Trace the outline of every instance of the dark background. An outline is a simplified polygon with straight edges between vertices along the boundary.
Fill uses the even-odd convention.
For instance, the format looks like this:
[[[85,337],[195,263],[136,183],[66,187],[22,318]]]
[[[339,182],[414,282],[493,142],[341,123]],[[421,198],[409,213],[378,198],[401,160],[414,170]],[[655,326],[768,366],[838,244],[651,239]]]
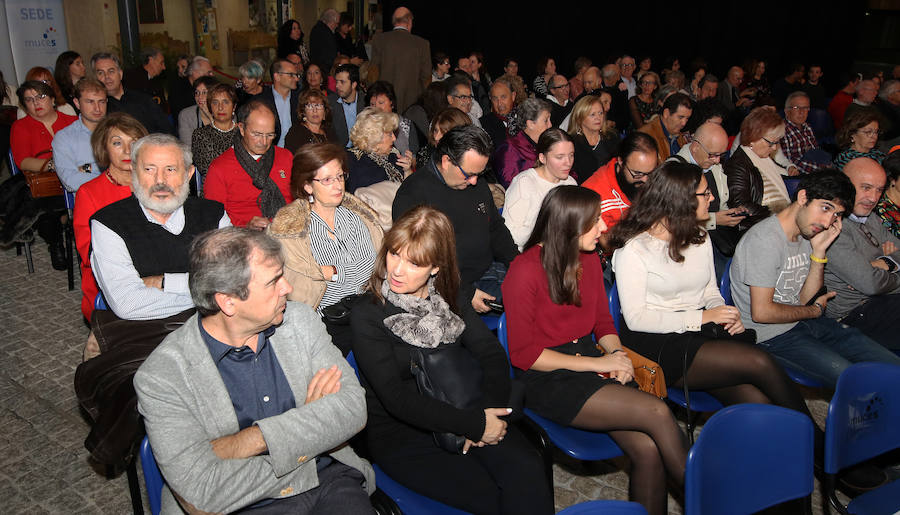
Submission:
[[[462,53],[480,49],[485,55],[488,71],[495,77],[501,74],[504,58],[513,56],[519,63],[519,72],[529,83],[536,74],[536,64],[541,55],[548,55],[556,60],[558,72],[571,77],[574,59],[582,54],[600,66],[625,52],[639,59],[648,54],[653,60],[652,70],[660,72],[667,57],[677,56],[690,82],[691,61],[696,57],[705,57],[710,71],[722,79],[728,67],[741,64],[748,58],[758,57],[767,61],[767,75],[770,82],[784,75],[792,62],[817,63],[824,67],[824,78],[829,95],[841,86],[837,84],[840,72],[884,69],[888,77],[893,64],[900,64],[900,11],[869,10],[863,1],[769,1],[699,0],[655,2],[637,0],[593,1],[550,0],[541,2],[449,1],[383,1],[385,30],[390,30],[390,15],[397,6],[405,5],[414,12],[413,32],[430,40],[432,51],[441,50],[451,55],[452,63]]]

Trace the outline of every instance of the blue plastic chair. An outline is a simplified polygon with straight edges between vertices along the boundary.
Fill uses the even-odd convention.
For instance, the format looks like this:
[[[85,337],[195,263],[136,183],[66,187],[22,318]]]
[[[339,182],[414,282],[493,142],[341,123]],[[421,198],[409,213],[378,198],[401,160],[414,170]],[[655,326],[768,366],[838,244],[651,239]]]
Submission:
[[[405,515],[467,515],[467,512],[449,506],[414,492],[391,478],[377,465],[373,464],[376,477],[376,485],[396,506]],[[361,383],[363,379],[360,373],[352,350],[345,358],[357,375]]]
[[[794,368],[782,365],[782,367],[791,380],[796,383],[812,388],[822,388],[824,385],[819,381],[809,376]],[[729,259],[726,265],[725,270],[720,282],[720,292],[727,305],[734,305],[731,289],[730,270],[733,259]]]
[[[782,179],[786,187],[790,199],[796,199],[796,196],[801,178],[800,176],[782,176]]]
[[[557,515],[646,515],[647,511],[643,506],[635,502],[610,500],[595,500],[577,504],[564,509],[558,512]]]
[[[686,515],[753,513],[774,505],[810,495],[814,487],[813,464],[813,425],[808,417],[798,412],[777,406],[757,404],[742,404],[723,408],[709,419],[688,455],[685,478]]]
[[[21,255],[23,248],[25,254],[28,273],[34,273],[34,267],[31,247],[32,241],[28,241],[24,242],[16,242],[17,251],[17,255]],[[8,163],[11,175],[14,176],[21,173],[16,164],[11,149],[8,152]]]
[[[140,445],[139,452],[145,485],[152,515],[158,515],[161,510],[161,496],[164,483],[161,473],[154,458],[148,438],[145,436]]]
[[[486,314],[481,316],[482,320],[490,331],[495,331],[498,329],[500,317],[495,314]]]
[[[841,513],[850,513],[863,515],[896,513],[900,511],[900,480],[896,480],[856,497],[845,508],[835,495],[835,475],[841,470],[900,447],[900,366],[880,363],[857,363],[847,368],[838,379],[836,390],[829,405],[826,421],[825,452],[826,491],[832,506]]]
[[[95,298],[94,305],[94,310],[107,310],[109,309],[107,305],[103,296],[102,292],[98,292]]]
[[[667,388],[667,398],[673,403],[685,409],[688,434],[692,441],[695,427],[695,422],[690,412],[712,412],[717,411],[723,407],[720,401],[705,391],[695,390],[689,390],[689,397],[686,397],[683,391],[677,388]],[[621,314],[620,301],[616,283],[614,283],[607,288],[609,309],[614,321],[617,331],[619,328]]]
[[[552,483],[552,455],[550,444],[554,445],[568,456],[584,461],[596,461],[614,458],[623,454],[620,448],[606,433],[600,432],[586,431],[558,424],[541,416],[526,407],[524,411],[526,418],[536,426],[541,454],[544,459],[547,474]],[[508,354],[508,339],[505,313],[500,317],[497,333],[499,342]],[[510,371],[512,377],[512,367]]]

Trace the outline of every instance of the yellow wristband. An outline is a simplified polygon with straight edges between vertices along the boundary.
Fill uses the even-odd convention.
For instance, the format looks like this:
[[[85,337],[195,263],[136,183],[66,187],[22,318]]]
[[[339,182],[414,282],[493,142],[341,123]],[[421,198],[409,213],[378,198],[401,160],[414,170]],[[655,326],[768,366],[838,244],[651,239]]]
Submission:
[[[810,258],[811,260],[817,263],[824,264],[828,263],[828,258],[819,258],[811,253]]]

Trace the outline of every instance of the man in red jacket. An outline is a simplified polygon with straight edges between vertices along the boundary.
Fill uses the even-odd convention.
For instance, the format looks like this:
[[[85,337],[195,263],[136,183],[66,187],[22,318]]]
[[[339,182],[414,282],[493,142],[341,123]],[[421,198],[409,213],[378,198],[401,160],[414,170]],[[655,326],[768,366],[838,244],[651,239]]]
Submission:
[[[290,185],[292,161],[292,152],[273,144],[278,136],[275,127],[276,115],[269,104],[261,100],[251,100],[237,111],[237,123],[239,131],[235,136],[234,146],[226,151],[211,163],[203,188],[205,198],[221,202],[233,224],[261,230],[265,229],[280,208],[293,201]]]

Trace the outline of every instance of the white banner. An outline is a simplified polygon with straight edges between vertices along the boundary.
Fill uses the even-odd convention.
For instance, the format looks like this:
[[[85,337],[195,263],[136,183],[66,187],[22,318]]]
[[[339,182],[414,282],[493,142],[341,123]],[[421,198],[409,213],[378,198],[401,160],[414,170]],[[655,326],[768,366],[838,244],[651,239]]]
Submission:
[[[21,83],[28,70],[36,66],[44,66],[52,71],[59,54],[68,49],[68,44],[62,0],[6,0],[5,4],[10,43],[16,72]]]

